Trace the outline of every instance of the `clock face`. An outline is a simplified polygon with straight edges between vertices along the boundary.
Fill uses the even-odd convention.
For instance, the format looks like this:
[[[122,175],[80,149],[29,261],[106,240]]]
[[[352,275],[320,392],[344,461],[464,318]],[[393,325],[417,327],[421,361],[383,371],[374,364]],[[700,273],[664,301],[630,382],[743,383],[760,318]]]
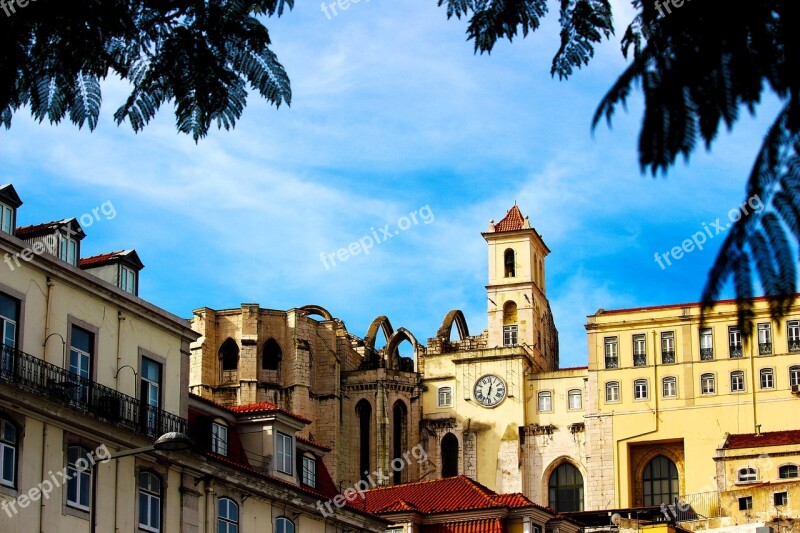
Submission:
[[[495,407],[506,397],[506,386],[503,380],[497,376],[489,374],[481,377],[476,382],[474,387],[473,394],[478,403],[485,407]]]

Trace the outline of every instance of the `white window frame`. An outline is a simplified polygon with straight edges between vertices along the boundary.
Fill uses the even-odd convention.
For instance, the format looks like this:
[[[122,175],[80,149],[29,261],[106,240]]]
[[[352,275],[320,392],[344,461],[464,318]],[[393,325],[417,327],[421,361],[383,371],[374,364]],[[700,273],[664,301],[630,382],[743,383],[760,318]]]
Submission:
[[[674,331],[663,331],[660,336],[661,340],[661,344],[662,364],[672,364],[670,363],[665,363],[664,358],[670,353],[676,363],[677,361],[677,356],[675,348],[675,335]]]
[[[754,483],[758,482],[758,470],[754,467],[742,467],[737,470],[737,484],[745,484]]]
[[[314,458],[304,455],[302,458],[302,482],[306,485],[312,487],[316,487],[316,461]]]
[[[228,426],[218,421],[212,421],[212,428],[211,451],[219,455],[226,456],[228,455]]]
[[[518,345],[518,325],[514,324],[510,325],[503,325],[503,346],[514,346]]]
[[[295,533],[295,525],[293,521],[288,518],[284,516],[280,516],[276,518],[275,529],[275,533]]]
[[[13,236],[14,216],[14,210],[9,206],[1,202],[0,203],[0,231]]]
[[[767,322],[768,323],[761,323],[757,324],[757,340],[759,347],[759,354],[763,355],[767,355],[772,353],[772,346],[769,352],[761,354],[761,345],[768,344],[772,345],[771,323]]]
[[[677,378],[673,376],[667,376],[662,379],[662,398],[677,398],[678,396]]]
[[[798,347],[800,347],[800,320],[788,320],[787,323],[787,348],[789,353],[800,351],[800,349],[792,349],[793,344]]]
[[[136,271],[129,267],[121,264],[119,265],[120,271],[120,280],[119,287],[124,291],[130,293],[128,294],[136,295]]]
[[[572,389],[568,391],[568,410],[578,410],[582,409],[582,391],[579,389]],[[577,397],[577,402],[573,401]]]
[[[552,412],[553,408],[552,395],[552,391],[540,391],[537,396],[538,402],[538,412]]]
[[[764,368],[759,370],[759,382],[761,390],[767,390],[775,388],[775,374],[774,369],[770,368]]]
[[[610,337],[604,337],[605,368],[619,368],[619,361],[618,338],[619,337],[614,336]],[[615,362],[610,365],[608,364],[610,360]]]
[[[157,474],[149,470],[139,471],[138,478],[139,513],[138,520],[138,528],[142,530],[154,533],[160,533],[161,529],[161,521],[163,513],[162,502],[163,485],[161,477]],[[158,493],[150,487],[145,488],[141,484],[141,478],[146,475],[156,479]],[[157,502],[158,508],[158,516],[153,518],[150,513],[152,502]],[[147,505],[141,504],[144,499]],[[154,518],[157,523],[153,525]],[[144,517],[145,523],[141,522]]]
[[[293,465],[292,465],[294,453],[293,452],[293,437],[287,434],[278,431],[275,434],[275,453],[276,467],[277,471],[290,475],[293,475]]]
[[[634,381],[634,400],[647,400],[649,397],[649,390],[648,383],[646,379],[638,379]]]
[[[0,418],[0,485],[15,488],[17,479],[17,467],[19,440],[19,432],[16,425],[9,420],[4,418]],[[10,456],[11,472],[6,472],[4,467],[8,456]],[[8,431],[11,436],[6,436]]]
[[[239,529],[239,517],[240,513],[239,504],[231,498],[222,497],[218,500],[217,523],[216,533],[238,533]],[[227,502],[226,509],[226,514],[223,516],[221,503],[223,500]],[[230,511],[235,509],[235,517],[230,517]],[[224,531],[219,525],[225,525]]]
[[[647,366],[646,341],[646,334],[633,334],[632,337],[633,352],[633,356],[634,366]],[[644,364],[637,365],[637,357],[644,357]]]
[[[62,236],[60,239],[59,248],[59,258],[71,265],[77,266],[78,244],[77,240],[67,237]]]
[[[704,328],[700,330],[700,345],[701,353],[700,357],[701,361],[706,360],[714,360],[713,337],[713,332],[712,328]],[[711,350],[711,355],[710,359],[703,359],[702,350]]]
[[[606,403],[617,403],[621,401],[620,396],[620,385],[618,381],[610,381],[605,384],[606,393],[605,395]]]
[[[66,500],[66,505],[89,513],[92,496],[91,492],[92,482],[91,476],[92,472],[91,466],[88,458],[89,454],[88,450],[78,445],[69,445],[67,448],[67,481],[65,490]],[[81,456],[73,462],[70,462],[69,455],[71,449],[76,449],[81,450]],[[77,467],[77,462],[84,457],[88,466],[86,470],[79,470]],[[72,486],[77,496],[77,500],[70,499],[69,491]],[[81,489],[85,485],[88,489],[88,494],[84,494]],[[81,501],[85,495],[86,501],[86,505]],[[83,479],[87,479],[86,483],[82,483]]]
[[[452,399],[452,387],[448,386],[443,386],[438,388],[437,393],[437,407],[441,408],[452,407],[453,404]]]
[[[794,365],[789,368],[789,372],[790,386],[796,385],[800,386],[800,365]]]
[[[739,328],[735,326],[728,327],[728,336],[729,354],[730,358],[739,358],[743,357],[743,350],[742,345],[741,332]],[[740,354],[736,355],[734,352],[734,350],[738,350]]]
[[[730,375],[730,387],[732,393],[745,392],[746,390],[744,371],[739,370],[735,371],[732,371]],[[735,377],[738,382],[740,380],[739,386],[738,388],[734,386]]]
[[[701,384],[701,395],[709,395],[716,394],[716,376],[712,373],[705,373],[700,376]],[[710,390],[707,390],[706,383],[710,381]]]

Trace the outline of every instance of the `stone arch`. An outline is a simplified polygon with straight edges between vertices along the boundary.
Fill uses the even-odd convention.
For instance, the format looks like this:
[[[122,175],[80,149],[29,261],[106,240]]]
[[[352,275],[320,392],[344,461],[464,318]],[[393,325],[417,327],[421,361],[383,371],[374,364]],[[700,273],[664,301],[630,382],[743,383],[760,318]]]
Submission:
[[[649,445],[636,446],[632,450],[630,461],[630,472],[631,478],[629,486],[633,492],[630,500],[636,506],[643,506],[643,477],[645,469],[650,462],[660,455],[665,457],[675,464],[678,475],[679,494],[685,494],[684,455],[682,443],[676,442],[672,443],[661,443]]]
[[[412,345],[416,354],[419,343],[411,332],[401,326],[400,328],[389,337],[384,353],[384,357],[386,361],[386,367],[393,369],[400,369],[400,365],[398,348],[401,342],[405,340],[409,341]],[[416,371],[416,358],[415,356],[414,365],[414,371]]]
[[[238,344],[232,338],[228,337],[221,345],[218,351],[218,357],[220,361],[220,366],[223,371],[238,370],[239,356],[240,350]]]
[[[517,304],[513,300],[509,300],[503,304],[503,325],[512,325],[517,323],[518,319],[518,312]]]
[[[446,316],[441,326],[437,332],[437,337],[441,338],[449,341],[452,330],[452,327],[455,322],[459,335],[459,339],[463,340],[469,336],[469,332],[467,323],[463,313],[461,310],[451,310]]]
[[[587,486],[586,484],[588,479],[586,471],[582,464],[567,456],[561,456],[551,462],[544,472],[541,480],[542,486],[542,495],[547,506],[551,506],[550,495],[550,482],[552,477],[560,467],[566,464],[575,468],[580,476],[583,487],[582,502],[582,510],[586,509]]]
[[[382,330],[387,343],[394,333],[394,331],[388,317],[382,315],[373,320],[368,329],[364,341],[365,347],[369,350],[374,350],[375,341],[378,331],[378,327]]]
[[[331,313],[321,306],[315,305],[306,305],[298,308],[303,311],[306,312],[307,316],[317,315],[322,317],[324,320],[329,321],[333,320]]]
[[[457,436],[451,432],[447,432],[440,441],[440,478],[453,477],[459,475],[459,460],[461,445]]]

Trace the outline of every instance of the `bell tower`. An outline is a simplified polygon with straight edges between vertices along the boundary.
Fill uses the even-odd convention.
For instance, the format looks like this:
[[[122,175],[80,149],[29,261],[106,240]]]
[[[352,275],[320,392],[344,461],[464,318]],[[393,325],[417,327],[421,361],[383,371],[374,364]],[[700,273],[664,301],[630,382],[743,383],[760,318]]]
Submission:
[[[488,347],[521,346],[531,353],[538,366],[536,370],[547,371],[558,367],[558,339],[546,293],[545,272],[545,258],[550,252],[539,234],[531,226],[527,216],[523,216],[516,203],[499,222],[490,221],[488,230],[482,234],[488,245],[488,283],[487,287],[488,309]]]

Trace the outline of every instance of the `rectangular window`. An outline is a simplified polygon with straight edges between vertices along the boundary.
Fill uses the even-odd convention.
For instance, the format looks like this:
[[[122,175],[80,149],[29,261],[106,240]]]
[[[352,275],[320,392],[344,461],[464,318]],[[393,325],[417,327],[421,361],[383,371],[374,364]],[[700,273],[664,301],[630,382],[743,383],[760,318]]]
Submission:
[[[303,456],[303,463],[302,480],[303,484],[313,487],[316,487],[316,461],[309,457]]]
[[[741,335],[740,331],[738,327],[729,327],[729,353],[731,358],[739,358],[743,356],[742,350],[742,346]]]
[[[634,366],[646,366],[646,338],[645,334],[636,334],[632,336],[633,348],[633,356]]]
[[[277,432],[276,435],[276,467],[278,471],[291,475],[292,473],[292,460],[293,454],[292,437],[283,433]]]
[[[16,426],[4,418],[0,418],[0,484],[11,487],[15,487],[16,481],[17,455],[18,438]]]
[[[759,351],[759,355],[767,355],[772,354],[772,348],[771,325],[770,323],[759,323],[757,326],[758,341]]]
[[[17,345],[17,325],[19,320],[20,306],[19,301],[0,292],[0,331],[2,346],[7,348],[2,350],[0,354],[0,375],[10,375],[14,368],[14,361],[15,353],[13,350]]]
[[[503,327],[503,342],[504,346],[516,346],[518,343],[518,325],[507,325]]]
[[[741,392],[745,391],[744,375],[744,371],[733,371],[730,376],[731,388],[731,392]]]
[[[702,394],[715,394],[715,376],[712,374],[703,374],[701,377],[701,390]]]
[[[581,391],[576,389],[577,390],[570,390],[568,393],[568,408],[571,410],[578,410],[582,408],[582,395]]]
[[[132,269],[123,265],[120,265],[120,282],[119,287],[123,290],[131,294],[136,294],[136,272]]]
[[[665,398],[673,398],[677,397],[677,382],[675,377],[665,377],[662,381],[662,396]]]
[[[12,209],[8,206],[4,204],[0,203],[0,231],[8,234],[12,234],[13,222],[13,213]]]
[[[620,395],[619,382],[607,382],[606,385],[606,402],[620,402]]]
[[[779,479],[792,479],[800,477],[800,469],[798,465],[792,464],[787,465],[779,466]]]
[[[761,369],[760,374],[760,385],[761,389],[770,389],[774,388],[774,371],[771,369]]]
[[[85,468],[84,465],[90,465],[89,456],[88,451],[79,446],[69,446],[67,450],[67,505],[85,511],[89,512],[90,499],[91,475],[92,471],[91,467]]]
[[[228,427],[222,424],[213,421],[212,426],[212,430],[211,451],[223,456],[227,456],[228,446]]]
[[[739,510],[748,510],[752,509],[752,496],[746,496],[748,497],[743,497],[738,499],[739,506]]]
[[[800,352],[800,321],[796,320],[787,321],[787,327],[788,349],[789,352]]]
[[[92,370],[94,343],[94,334],[77,326],[73,325],[71,329],[70,344],[69,371],[72,375],[71,380],[74,385],[71,387],[70,394],[73,402],[84,406],[88,405],[89,399],[89,386],[92,375]]]
[[[552,393],[548,391],[538,392],[538,408],[539,412],[547,412],[552,411]]]
[[[662,357],[662,364],[670,364],[675,363],[675,351],[674,332],[669,331],[667,332],[662,332],[661,335]]]
[[[634,399],[639,400],[643,400],[648,398],[648,388],[646,380],[636,380],[634,383]]]
[[[59,258],[64,261],[72,265],[77,265],[77,241],[73,239],[65,237],[61,237],[60,243]]]
[[[452,387],[439,387],[438,392],[437,401],[438,407],[452,407]]]
[[[160,392],[162,380],[162,365],[155,361],[146,357],[142,357],[142,361],[140,389],[140,398],[144,404],[143,416],[142,423],[149,434],[153,435],[157,432],[159,424],[158,418],[160,409]]]
[[[800,386],[800,366],[794,366],[790,368],[790,386]]]
[[[618,342],[617,337],[607,337],[604,339],[605,349],[605,368],[619,368],[618,353]]]
[[[774,506],[786,506],[788,503],[788,492],[779,492],[774,494]]]
[[[700,331],[700,360],[702,361],[713,360],[713,343],[712,328],[705,328]]]

